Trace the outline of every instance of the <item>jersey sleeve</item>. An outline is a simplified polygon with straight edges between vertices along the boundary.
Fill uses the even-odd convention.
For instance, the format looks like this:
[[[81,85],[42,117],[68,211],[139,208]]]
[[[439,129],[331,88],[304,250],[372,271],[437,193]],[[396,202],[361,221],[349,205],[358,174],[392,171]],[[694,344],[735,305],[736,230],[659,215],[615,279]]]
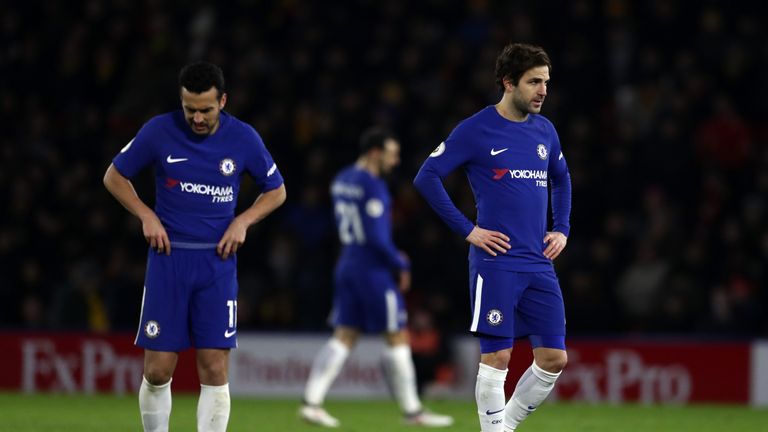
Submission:
[[[157,148],[152,144],[159,131],[158,120],[152,119],[143,126],[132,140],[127,143],[113,159],[113,163],[117,170],[125,177],[130,179],[134,177],[143,169],[147,166],[155,162],[157,155]]]
[[[552,142],[548,170],[551,186],[551,200],[553,220],[553,226],[552,230],[563,233],[565,236],[569,236],[570,228],[570,220],[572,190],[569,172],[567,165],[556,130],[550,125],[552,136]]]
[[[474,227],[473,223],[459,211],[450,198],[442,182],[445,177],[457,168],[471,159],[469,140],[469,133],[460,124],[449,136],[449,137],[434,150],[423,164],[413,181],[415,187],[449,227],[463,238],[467,237]]]
[[[366,192],[364,200],[362,204],[362,210],[365,233],[368,245],[379,253],[391,269],[404,270],[409,268],[409,264],[405,258],[401,255],[393,240],[391,221],[391,216],[388,204],[390,198],[385,186],[381,186],[371,183],[366,186]]]
[[[262,192],[266,192],[280,187],[284,182],[282,176],[259,134],[254,129],[249,127],[251,135],[251,138],[246,156],[246,170],[254,180],[261,188]]]

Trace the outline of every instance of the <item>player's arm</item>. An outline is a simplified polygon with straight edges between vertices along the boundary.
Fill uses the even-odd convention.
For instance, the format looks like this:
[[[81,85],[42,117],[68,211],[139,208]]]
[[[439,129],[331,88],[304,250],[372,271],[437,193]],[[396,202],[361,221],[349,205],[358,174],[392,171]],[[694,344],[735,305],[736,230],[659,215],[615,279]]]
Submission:
[[[367,244],[378,252],[385,260],[392,269],[398,273],[399,281],[399,288],[402,292],[406,292],[410,287],[411,276],[410,265],[410,261],[405,253],[397,249],[391,237],[391,227],[385,225],[384,216],[376,218],[371,218],[366,231]]]
[[[222,259],[226,259],[231,255],[235,254],[241,245],[245,242],[247,229],[251,226],[261,221],[285,202],[287,196],[286,189],[284,184],[280,184],[277,188],[261,193],[250,207],[234,218],[222,237],[217,246],[217,252]]]
[[[440,145],[423,164],[413,182],[416,188],[449,227],[473,245],[482,249],[492,256],[496,256],[497,252],[504,253],[510,248],[508,236],[503,233],[496,231],[487,230],[475,225],[464,215],[460,212],[450,198],[443,184],[443,178],[467,160],[468,156],[462,153],[459,149],[446,147],[452,144],[450,139]]]
[[[247,145],[245,167],[246,171],[260,188],[262,192],[250,207],[233,219],[217,245],[217,253],[223,260],[235,254],[245,241],[247,229],[262,220],[285,202],[287,196],[283,178],[272,157],[260,136],[253,128],[249,127],[250,141]]]
[[[392,237],[392,232],[391,221],[387,212],[385,211],[383,201],[380,197],[373,195],[368,198],[364,205],[363,214],[363,224],[365,232],[366,244],[375,250],[394,271],[398,272],[399,278],[399,287],[402,292],[407,291],[410,287],[411,276],[410,267],[410,261],[405,253],[397,249]]]
[[[170,254],[171,248],[170,242],[166,232],[161,222],[153,210],[146,205],[138,196],[130,180],[124,176],[115,168],[114,164],[110,164],[103,178],[103,182],[107,190],[130,212],[141,220],[142,224],[143,235],[153,249],[156,249],[158,253],[163,253]]]
[[[553,219],[553,229],[544,236],[544,243],[547,245],[543,253],[546,258],[553,260],[558,257],[565,247],[567,243],[567,238],[570,232],[570,225],[569,221],[571,209],[571,203],[572,189],[569,172],[556,132],[553,131],[555,139],[551,153],[548,170],[550,178],[552,211]]]

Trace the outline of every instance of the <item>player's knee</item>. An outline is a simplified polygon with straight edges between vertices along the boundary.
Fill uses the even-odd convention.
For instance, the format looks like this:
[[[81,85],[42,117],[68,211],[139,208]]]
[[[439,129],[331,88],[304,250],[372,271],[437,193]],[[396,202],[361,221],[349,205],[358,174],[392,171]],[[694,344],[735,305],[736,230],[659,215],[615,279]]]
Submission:
[[[163,385],[170,381],[172,374],[171,372],[163,369],[157,368],[147,368],[144,373],[144,376],[148,383],[152,385],[157,386]]]
[[[509,363],[511,359],[511,350],[503,350],[495,353],[496,363],[500,366],[496,368],[505,369]]]
[[[566,351],[559,351],[547,356],[539,361],[537,359],[537,365],[542,369],[548,372],[554,373],[558,373],[562,371],[566,366],[568,361]]]
[[[565,351],[564,351],[555,359],[552,367],[558,372],[561,372],[566,366],[568,362],[567,355]]]
[[[510,361],[511,357],[511,350],[503,350],[492,353],[484,354],[481,355],[481,362],[489,366],[502,370],[506,369]]]
[[[211,362],[200,366],[199,370],[201,383],[208,385],[221,385],[227,382],[227,368],[225,363],[219,362]]]
[[[338,326],[334,331],[333,337],[340,342],[346,346],[350,350],[355,346],[359,335],[358,331],[349,327],[343,326]]]

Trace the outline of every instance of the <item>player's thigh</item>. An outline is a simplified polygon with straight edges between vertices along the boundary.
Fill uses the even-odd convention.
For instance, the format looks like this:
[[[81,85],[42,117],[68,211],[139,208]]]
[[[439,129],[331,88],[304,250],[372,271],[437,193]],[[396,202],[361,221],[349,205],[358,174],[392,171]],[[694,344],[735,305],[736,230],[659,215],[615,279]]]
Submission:
[[[190,300],[189,314],[190,330],[192,334],[194,348],[219,348],[223,349],[236,347],[237,315],[237,298],[238,288],[236,266],[236,259],[233,257],[223,260],[216,255],[214,250],[201,259],[199,266],[207,268],[208,272],[201,278]]]
[[[475,333],[506,338],[514,337],[516,329],[514,315],[520,295],[527,285],[527,277],[525,273],[494,269],[470,267],[470,295],[472,318],[470,325],[470,331]]]
[[[177,352],[187,348],[190,344],[187,322],[188,314],[189,293],[191,288],[191,283],[184,270],[188,256],[182,251],[175,251],[170,255],[160,254],[150,249],[148,256],[139,326],[135,343],[139,346],[150,350],[168,352]]]
[[[560,336],[565,336],[565,309],[559,282],[554,271],[548,272],[531,273],[531,279],[529,287],[524,291],[518,303],[516,321],[520,335],[535,335],[539,337]],[[560,348],[560,343],[558,343],[551,348]],[[552,345],[552,343],[545,343],[544,346]]]

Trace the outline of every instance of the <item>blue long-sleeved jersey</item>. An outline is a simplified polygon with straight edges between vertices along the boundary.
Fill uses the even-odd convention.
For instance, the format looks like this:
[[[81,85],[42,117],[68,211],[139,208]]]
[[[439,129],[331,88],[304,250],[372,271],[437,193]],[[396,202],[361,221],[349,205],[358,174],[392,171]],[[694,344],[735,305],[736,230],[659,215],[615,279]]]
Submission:
[[[340,241],[343,247],[338,264],[339,268],[358,268],[365,272],[371,269],[387,269],[395,271],[409,268],[409,264],[400,254],[395,245],[392,238],[391,213],[391,198],[385,182],[364,169],[352,165],[340,171],[331,183],[331,194],[333,201],[335,217]]]
[[[570,231],[571,187],[569,173],[554,126],[542,115],[530,114],[525,122],[516,122],[505,119],[496,111],[495,106],[489,106],[459,124],[424,163],[414,180],[414,185],[451,229],[466,238],[475,225],[454,206],[441,181],[456,168],[463,167],[475,197],[477,212],[477,227],[501,232],[510,237],[511,249],[494,257],[474,246],[470,246],[470,260],[474,266],[505,269],[515,271],[534,272],[550,270],[553,263],[543,255],[547,223],[548,187],[551,186],[553,223],[552,229],[568,236]]]

